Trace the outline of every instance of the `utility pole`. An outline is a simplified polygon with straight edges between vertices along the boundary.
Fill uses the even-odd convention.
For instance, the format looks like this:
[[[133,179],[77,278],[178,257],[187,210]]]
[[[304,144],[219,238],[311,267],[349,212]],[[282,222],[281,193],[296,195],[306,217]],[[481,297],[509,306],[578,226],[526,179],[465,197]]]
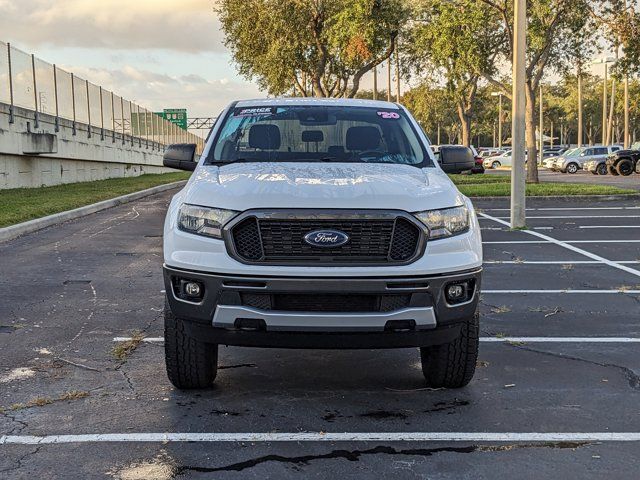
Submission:
[[[554,127],[553,120],[550,120],[550,147],[553,148],[554,144]]]
[[[611,80],[612,81],[612,85],[610,103],[610,109],[608,113],[609,116],[607,124],[606,145],[608,145],[612,142],[613,124],[613,116],[615,108],[616,79],[613,76]]]
[[[503,139],[502,130],[503,117],[502,112],[502,95],[500,92],[499,99],[499,105],[498,126],[498,148],[502,150],[502,137]]]
[[[629,136],[629,77],[628,72],[625,72],[624,89],[624,134],[623,141],[624,149],[628,149],[630,145]],[[627,10],[627,0],[624,0],[624,11],[626,16]]]
[[[493,138],[492,147],[495,148],[496,148],[496,125],[494,122],[493,129],[493,135],[492,140]]]
[[[440,145],[441,141],[441,131],[440,122],[438,122],[437,125],[437,144]]]
[[[391,87],[392,83],[391,78],[391,56],[390,56],[387,61],[387,101],[391,103]]]
[[[378,97],[377,92],[378,89],[377,84],[377,65],[376,65],[373,70],[373,100],[377,100]]]
[[[578,116],[577,147],[581,147],[583,139],[583,113],[582,90],[582,66],[579,61],[577,68],[577,75],[578,97]]]
[[[544,141],[543,134],[544,129],[543,120],[543,91],[542,84],[540,84],[539,89],[539,136],[540,134],[539,143],[539,158],[538,160],[539,164],[542,164],[543,156]]]
[[[491,96],[497,96],[499,97],[499,101],[498,124],[498,148],[501,149],[502,147],[502,117],[503,119],[502,110],[502,96],[503,96],[502,92],[493,92],[492,91]]]
[[[399,50],[399,46],[397,36],[395,42],[395,46],[396,46],[395,50],[396,70],[396,102],[400,104],[401,90],[400,67]]]
[[[526,226],[525,194],[526,192],[525,171],[525,79],[526,73],[525,69],[526,61],[526,0],[514,0],[514,18],[512,74],[513,81],[512,92],[512,148],[511,195],[511,202],[510,219],[512,228],[521,228]]]
[[[604,67],[604,76],[603,99],[602,122],[602,146],[606,145],[607,135],[607,70],[608,68],[605,60]]]
[[[624,137],[623,139],[624,149],[628,149],[630,145],[629,136],[629,78],[628,74],[625,74],[624,89]]]

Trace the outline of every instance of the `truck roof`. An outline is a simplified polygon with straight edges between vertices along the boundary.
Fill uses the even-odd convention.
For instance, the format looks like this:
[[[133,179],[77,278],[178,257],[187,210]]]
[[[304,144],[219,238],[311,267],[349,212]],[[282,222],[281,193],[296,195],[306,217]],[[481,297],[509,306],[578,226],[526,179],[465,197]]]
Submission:
[[[343,98],[328,98],[306,97],[277,97],[275,98],[251,99],[238,101],[236,107],[271,106],[293,106],[297,105],[306,106],[327,106],[366,107],[390,109],[400,109],[396,103],[378,100]]]

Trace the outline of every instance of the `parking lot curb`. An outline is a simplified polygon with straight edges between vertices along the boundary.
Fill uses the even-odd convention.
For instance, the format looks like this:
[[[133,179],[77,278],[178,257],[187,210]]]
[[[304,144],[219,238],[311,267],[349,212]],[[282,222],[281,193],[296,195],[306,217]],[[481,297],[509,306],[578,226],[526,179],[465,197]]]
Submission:
[[[568,200],[586,200],[607,201],[630,200],[636,200],[640,199],[640,193],[634,194],[601,195],[575,195],[553,196],[526,196],[527,200],[533,199],[537,200],[542,199],[547,199],[551,201]],[[469,197],[472,201],[481,200],[487,200],[492,201],[511,198],[508,196],[474,196]]]
[[[92,204],[74,209],[39,218],[0,229],[0,242],[11,240],[23,235],[37,231],[44,228],[88,215],[123,204],[185,185],[187,181],[185,180],[161,185]]]

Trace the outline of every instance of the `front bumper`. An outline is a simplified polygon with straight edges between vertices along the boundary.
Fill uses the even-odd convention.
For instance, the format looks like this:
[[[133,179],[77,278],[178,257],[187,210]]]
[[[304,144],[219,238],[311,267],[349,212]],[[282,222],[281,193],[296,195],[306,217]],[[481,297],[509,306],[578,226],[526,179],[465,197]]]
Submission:
[[[212,343],[231,345],[300,348],[371,348],[416,347],[449,342],[459,334],[460,324],[475,315],[479,297],[481,268],[443,275],[400,277],[350,277],[334,278],[312,277],[271,277],[222,275],[190,271],[164,266],[165,284],[169,306],[174,314],[185,321],[188,329],[196,337]],[[334,296],[401,295],[407,299],[407,305],[387,311],[305,311],[265,309],[246,304],[245,294],[303,295]],[[457,305],[450,305],[446,300],[444,291],[447,284],[468,281],[474,286],[469,299]],[[196,281],[204,287],[203,298],[198,303],[179,298],[175,287],[181,280]]]

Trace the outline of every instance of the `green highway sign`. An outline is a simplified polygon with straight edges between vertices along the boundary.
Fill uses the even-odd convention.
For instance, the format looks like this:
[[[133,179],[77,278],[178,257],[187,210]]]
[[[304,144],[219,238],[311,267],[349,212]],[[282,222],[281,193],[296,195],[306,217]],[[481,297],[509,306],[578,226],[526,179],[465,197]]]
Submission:
[[[163,112],[157,112],[157,116],[158,115],[185,130],[187,129],[187,109],[164,109]]]

